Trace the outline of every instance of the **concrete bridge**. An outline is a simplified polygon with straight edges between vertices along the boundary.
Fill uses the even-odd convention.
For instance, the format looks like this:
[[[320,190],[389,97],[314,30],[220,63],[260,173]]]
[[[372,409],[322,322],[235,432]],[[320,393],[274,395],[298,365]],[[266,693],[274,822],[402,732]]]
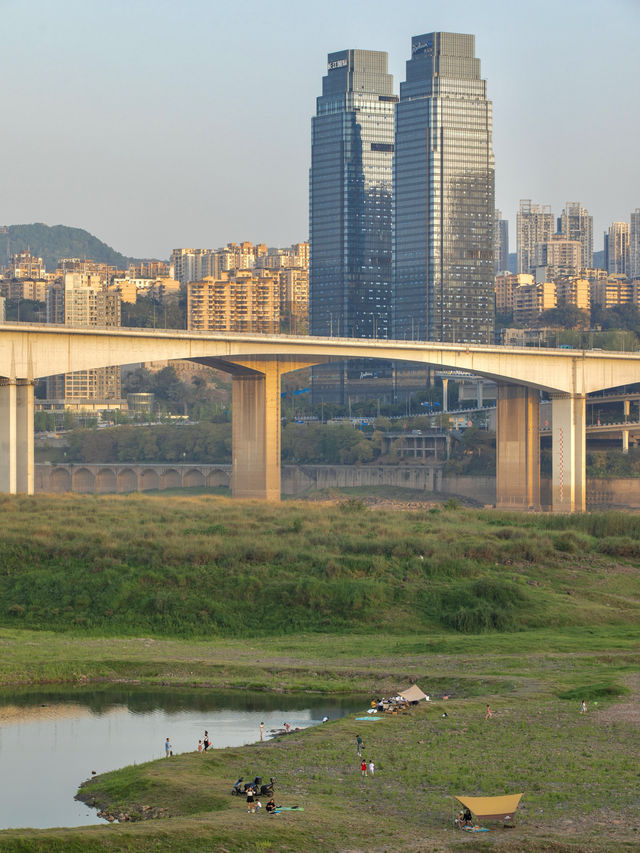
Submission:
[[[0,325],[0,491],[34,493],[33,438],[33,381],[49,375],[134,362],[187,359],[231,373],[233,419],[232,492],[235,497],[275,500],[280,499],[280,380],[284,373],[335,360],[369,358],[421,363],[485,376],[498,382],[497,419],[497,505],[537,509],[540,504],[539,440],[539,390],[548,391],[552,400],[552,436],[553,450],[552,505],[555,512],[583,511],[586,506],[585,449],[585,394],[640,381],[640,353],[541,349],[424,342],[227,333],[201,333],[169,330],[81,327],[10,323]]]

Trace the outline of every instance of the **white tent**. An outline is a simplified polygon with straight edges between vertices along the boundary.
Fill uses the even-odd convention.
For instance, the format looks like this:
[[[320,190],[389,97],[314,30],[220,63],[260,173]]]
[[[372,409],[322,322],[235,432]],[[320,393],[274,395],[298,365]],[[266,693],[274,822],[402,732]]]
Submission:
[[[429,697],[415,684],[406,690],[399,693],[399,695],[405,699],[410,702],[425,700],[429,701]]]

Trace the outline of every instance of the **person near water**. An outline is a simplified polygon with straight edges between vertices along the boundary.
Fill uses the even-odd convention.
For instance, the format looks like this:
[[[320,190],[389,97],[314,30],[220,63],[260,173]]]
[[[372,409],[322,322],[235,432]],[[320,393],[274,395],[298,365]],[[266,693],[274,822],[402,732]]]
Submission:
[[[165,740],[164,749],[165,747],[165,757],[169,757],[172,753],[172,749],[169,737],[168,736]]]
[[[360,766],[362,776],[365,777],[367,776],[367,764],[365,760],[363,759]]]
[[[361,752],[364,747],[364,745],[362,737],[358,734],[356,738],[357,747],[357,751],[358,755],[361,755]]]
[[[259,730],[260,732],[260,741],[263,741],[264,726],[264,722],[260,722]]]
[[[204,732],[203,745],[204,751],[207,751],[211,744],[210,743],[208,732],[206,729]]]
[[[374,761],[370,760],[368,765],[368,769],[369,775],[373,777],[374,776],[375,768]]]
[[[290,724],[288,722],[284,722],[283,725],[285,729],[285,732],[288,733],[290,732],[291,728]]]
[[[247,790],[247,809],[249,813],[255,813],[254,788],[250,786]]]
[[[203,751],[203,745],[202,740],[199,740],[198,743],[197,750],[199,753]]]

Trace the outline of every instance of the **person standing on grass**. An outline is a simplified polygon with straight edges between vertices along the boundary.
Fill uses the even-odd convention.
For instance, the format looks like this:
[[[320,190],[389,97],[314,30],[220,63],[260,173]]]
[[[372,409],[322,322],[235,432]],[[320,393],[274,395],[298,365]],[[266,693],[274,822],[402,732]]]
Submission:
[[[253,787],[249,787],[247,790],[247,807],[248,813],[255,814],[255,810],[254,791]]]
[[[168,758],[171,754],[172,756],[172,749],[169,737],[168,736],[165,740],[164,749],[165,747],[165,757]]]
[[[582,700],[581,704],[580,713],[582,714],[586,714],[587,712],[587,708],[586,701],[584,700]]]
[[[373,777],[374,775],[375,767],[374,762],[370,759],[368,766],[368,771],[370,776]]]
[[[486,707],[485,720],[490,718],[494,715],[491,709],[489,704],[487,704]]]
[[[204,732],[203,745],[204,751],[207,751],[210,746],[210,742],[208,732],[206,729]]]
[[[263,739],[264,727],[264,722],[260,722],[259,730],[260,734],[260,740],[262,743]]]
[[[356,738],[357,748],[357,753],[360,757],[361,753],[361,752],[364,747],[364,745],[363,740],[359,734],[358,734]]]
[[[362,778],[367,776],[367,765],[365,760],[363,759],[360,766]]]
[[[199,740],[198,743],[197,750],[200,754],[203,750],[203,745],[202,740]]]

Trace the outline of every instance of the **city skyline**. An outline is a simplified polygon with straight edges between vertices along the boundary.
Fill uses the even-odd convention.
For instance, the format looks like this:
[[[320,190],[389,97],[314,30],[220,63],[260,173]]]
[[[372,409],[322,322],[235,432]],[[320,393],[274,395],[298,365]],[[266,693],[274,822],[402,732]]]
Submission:
[[[639,204],[640,168],[633,144],[640,118],[629,106],[629,93],[640,66],[634,43],[640,8],[633,0],[616,0],[603,12],[594,2],[556,4],[543,0],[532,9],[517,9],[499,1],[478,5],[462,0],[431,12],[413,0],[390,12],[379,0],[353,3],[347,15],[335,0],[310,5],[297,19],[282,0],[266,8],[248,0],[221,14],[210,3],[188,0],[178,9],[168,3],[141,0],[131,8],[117,0],[105,8],[69,0],[54,5],[38,0],[25,4],[0,0],[7,39],[4,67],[8,85],[0,100],[5,118],[2,147],[4,167],[0,181],[0,224],[42,222],[86,228],[126,255],[166,257],[179,245],[219,246],[242,237],[280,246],[306,239],[310,124],[326,54],[348,48],[387,51],[397,95],[410,40],[417,33],[437,30],[473,33],[494,108],[494,144],[496,159],[496,205],[510,222],[511,252],[515,251],[515,219],[521,197],[549,207],[557,218],[568,200],[579,200],[594,218],[594,251],[602,250],[603,234],[614,221],[627,221]]]

